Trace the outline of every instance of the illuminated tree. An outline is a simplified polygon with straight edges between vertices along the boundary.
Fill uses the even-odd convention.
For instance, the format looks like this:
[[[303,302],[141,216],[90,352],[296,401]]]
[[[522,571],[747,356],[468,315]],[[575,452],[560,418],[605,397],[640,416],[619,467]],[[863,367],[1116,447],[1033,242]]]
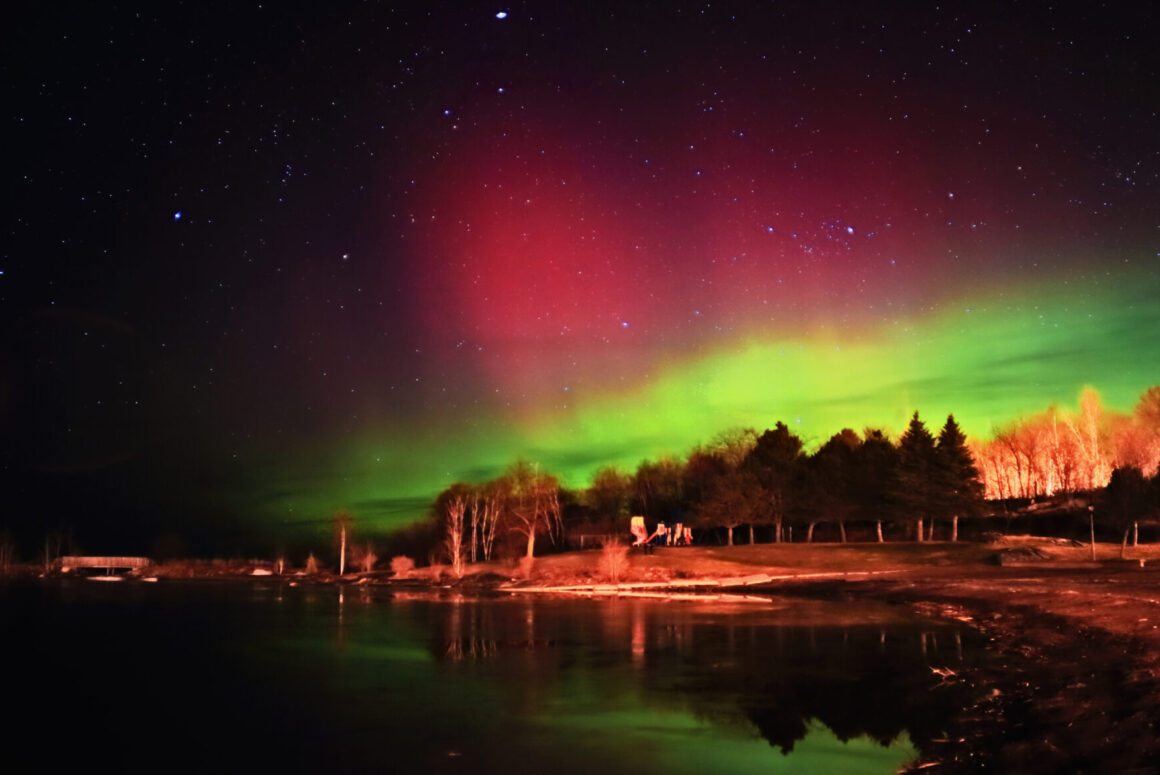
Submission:
[[[478,524],[478,537],[480,552],[484,561],[491,561],[493,552],[495,539],[499,531],[499,526],[505,513],[512,489],[510,480],[504,476],[476,488],[476,497],[473,501],[473,524]]]
[[[525,461],[518,461],[508,469],[504,477],[510,486],[506,512],[511,530],[526,538],[526,558],[534,557],[535,540],[538,533],[546,532],[557,544],[562,537],[563,528],[559,494],[560,486],[558,479],[552,475],[539,473],[535,467]]]
[[[469,515],[468,508],[473,499],[473,488],[463,483],[456,483],[442,493],[437,500],[437,517],[442,524],[443,544],[454,574],[458,578],[462,577],[467,550],[466,543],[471,540],[467,528]]]
[[[339,510],[333,514],[331,518],[337,540],[339,547],[339,575],[345,575],[345,569],[347,550],[348,535],[353,521],[352,515],[346,510]]]
[[[1154,476],[1160,466],[1160,386],[1153,386],[1143,393],[1133,412],[1133,424],[1138,433],[1132,451],[1135,462],[1145,475]],[[1134,464],[1132,462],[1117,458],[1122,463]]]
[[[1080,486],[1085,489],[1092,489],[1106,485],[1110,477],[1112,465],[1106,450],[1104,430],[1102,426],[1103,412],[1098,392],[1091,388],[1085,388],[1080,397],[1080,412],[1078,416],[1069,418],[1069,426],[1079,446],[1081,458],[1081,466]]]
[[[1160,384],[1149,388],[1142,394],[1134,410],[1135,421],[1145,429],[1160,435]]]
[[[362,572],[369,573],[373,570],[378,561],[379,557],[375,552],[372,543],[368,541],[358,552],[356,556],[356,560]]]

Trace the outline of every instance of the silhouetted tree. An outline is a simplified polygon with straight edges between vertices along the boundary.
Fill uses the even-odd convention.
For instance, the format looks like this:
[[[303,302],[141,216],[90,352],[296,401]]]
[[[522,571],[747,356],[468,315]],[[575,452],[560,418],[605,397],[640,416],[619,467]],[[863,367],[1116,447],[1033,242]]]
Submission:
[[[807,459],[803,511],[809,520],[806,542],[811,542],[816,524],[820,522],[833,521],[838,524],[842,542],[846,540],[845,521],[856,513],[857,503],[854,491],[856,484],[855,467],[857,463],[856,452],[861,442],[856,432],[847,428],[833,436]]]
[[[727,529],[727,542],[731,547],[734,543],[733,530],[742,524],[751,524],[764,521],[764,514],[769,508],[769,501],[766,493],[753,473],[743,470],[728,473],[718,479],[712,493],[697,508],[695,516],[699,524],[711,527],[723,527]]]
[[[754,428],[734,428],[717,434],[706,447],[704,451],[722,459],[730,470],[736,470],[750,452],[756,445],[759,435]]]
[[[682,472],[682,488],[686,504],[694,509],[712,496],[716,489],[718,480],[732,470],[725,458],[718,454],[700,449],[691,452]]]
[[[952,415],[948,415],[946,422],[940,432],[936,445],[938,498],[940,502],[939,512],[950,516],[952,520],[952,541],[957,541],[959,516],[975,516],[981,511],[983,502],[983,487],[965,436]]]
[[[1151,496],[1149,483],[1140,470],[1133,467],[1125,467],[1113,470],[1108,484],[1101,496],[1101,511],[1111,526],[1123,531],[1123,538],[1121,546],[1121,559],[1127,543],[1128,533],[1137,522],[1152,510]]]
[[[633,482],[637,507],[634,512],[656,520],[669,519],[673,513],[679,510],[682,502],[681,482],[683,467],[679,462],[671,458],[664,458],[658,461],[645,461],[640,464],[633,478]]]
[[[864,431],[862,443],[855,451],[854,479],[853,492],[858,508],[858,514],[861,518],[875,520],[878,542],[884,542],[882,527],[883,521],[892,518],[897,505],[898,489],[898,452],[883,431],[869,428]]]
[[[916,528],[916,540],[920,542],[925,540],[923,529],[924,518],[938,509],[937,491],[935,485],[938,464],[934,439],[916,411],[898,443],[898,474],[896,498],[903,511],[913,520]]]
[[[597,516],[612,519],[626,515],[628,504],[632,490],[632,478],[612,465],[597,470],[586,495],[587,504]]]
[[[762,487],[769,506],[768,515],[774,526],[775,541],[781,542],[783,524],[790,513],[795,488],[800,482],[802,459],[802,442],[797,436],[791,433],[786,425],[779,421],[773,429],[765,431],[757,440],[755,445],[742,462],[741,470],[751,473]]]

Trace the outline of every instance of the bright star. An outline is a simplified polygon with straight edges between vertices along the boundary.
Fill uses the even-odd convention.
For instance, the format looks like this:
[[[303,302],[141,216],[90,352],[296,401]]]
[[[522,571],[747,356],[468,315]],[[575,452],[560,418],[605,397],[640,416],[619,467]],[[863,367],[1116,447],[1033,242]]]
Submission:
[[[173,218],[175,221],[181,219],[183,214],[181,210],[177,211],[173,214]]]
[[[500,11],[496,13],[495,18],[501,20],[506,19],[509,14],[505,11]]]

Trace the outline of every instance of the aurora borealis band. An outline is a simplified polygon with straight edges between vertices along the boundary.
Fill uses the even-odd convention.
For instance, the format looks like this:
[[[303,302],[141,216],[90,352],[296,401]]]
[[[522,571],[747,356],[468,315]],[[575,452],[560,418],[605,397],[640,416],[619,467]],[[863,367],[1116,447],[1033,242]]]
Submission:
[[[952,411],[972,436],[1053,403],[1071,406],[1085,384],[1122,412],[1160,378],[1160,119],[1153,14],[1124,7],[1083,10],[951,2],[908,13],[846,4],[684,3],[523,3],[510,7],[434,3],[142,10],[22,6],[5,34],[6,188],[13,193],[0,260],[3,337],[0,407],[8,529],[27,535],[66,524],[89,542],[177,536],[192,547],[245,546],[321,529],[338,508],[381,530],[411,522],[446,484],[490,477],[521,455],[581,487],[597,467],[683,453],[729,428],[786,422],[811,444],[846,426],[899,429],[914,409],[935,424]]]

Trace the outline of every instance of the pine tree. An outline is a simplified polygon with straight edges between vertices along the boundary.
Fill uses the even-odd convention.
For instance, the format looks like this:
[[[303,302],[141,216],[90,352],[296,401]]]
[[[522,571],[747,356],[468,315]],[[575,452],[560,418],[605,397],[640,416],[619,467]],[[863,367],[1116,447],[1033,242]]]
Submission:
[[[782,541],[782,526],[791,510],[801,474],[802,460],[802,440],[788,430],[787,426],[779,420],[773,429],[765,431],[757,440],[755,445],[741,463],[740,470],[752,473],[766,493],[769,504],[768,515],[775,528],[775,542]]]
[[[899,459],[897,500],[903,511],[916,522],[916,541],[924,541],[923,526],[924,517],[936,513],[938,506],[936,478],[938,468],[935,441],[916,411],[898,443],[898,453]]]
[[[878,542],[884,542],[882,527],[883,521],[891,518],[897,508],[898,486],[898,452],[884,432],[878,429],[869,428],[864,431],[862,444],[856,449],[854,470],[855,482],[853,491],[858,503],[858,513],[861,518],[875,520]]]
[[[940,511],[952,518],[952,541],[957,540],[958,517],[975,515],[980,512],[983,502],[983,485],[973,457],[966,443],[966,438],[952,415],[948,415],[947,420],[940,432],[936,447],[938,463],[938,494]]]

